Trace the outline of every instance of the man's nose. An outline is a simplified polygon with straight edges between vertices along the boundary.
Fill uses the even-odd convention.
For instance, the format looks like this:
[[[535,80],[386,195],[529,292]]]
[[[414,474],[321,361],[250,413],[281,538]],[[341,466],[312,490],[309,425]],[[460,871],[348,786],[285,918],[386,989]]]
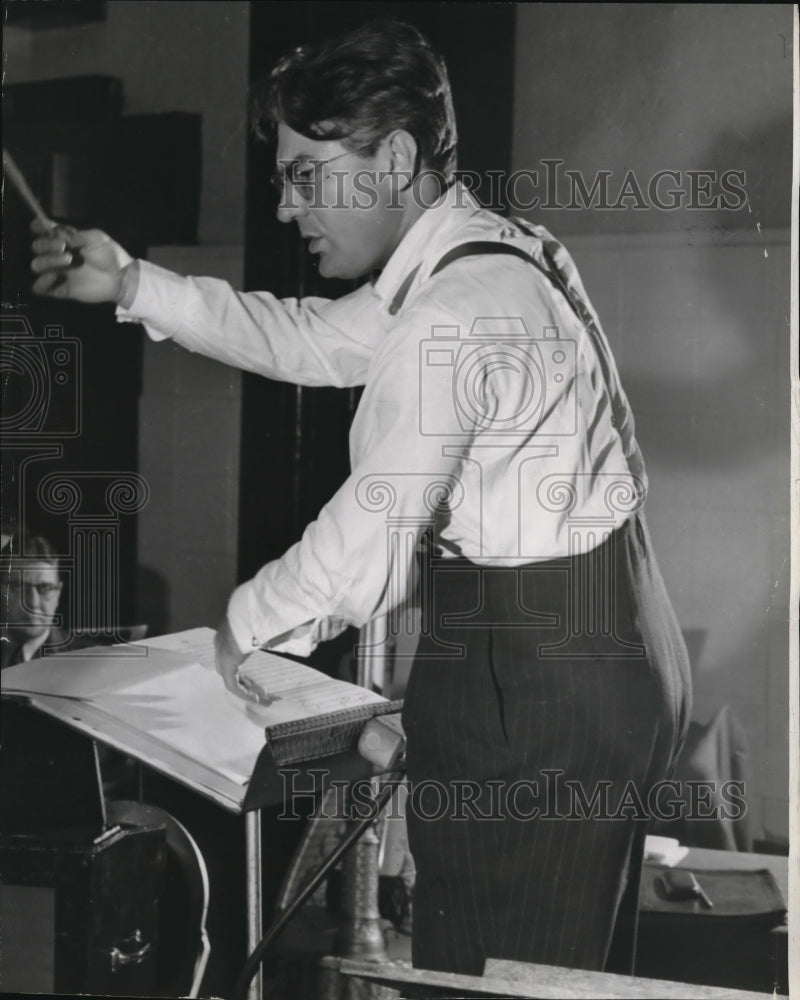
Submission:
[[[277,210],[277,217],[280,222],[285,223],[296,221],[308,214],[308,205],[290,186],[286,186],[282,192]]]
[[[39,612],[43,610],[46,603],[36,586],[30,586],[26,588],[25,601],[28,609],[34,612]]]

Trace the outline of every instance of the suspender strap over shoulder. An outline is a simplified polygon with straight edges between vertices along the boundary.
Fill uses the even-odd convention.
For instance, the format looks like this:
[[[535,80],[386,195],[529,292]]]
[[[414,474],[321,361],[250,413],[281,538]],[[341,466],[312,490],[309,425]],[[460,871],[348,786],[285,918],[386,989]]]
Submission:
[[[493,254],[504,254],[518,257],[533,266],[548,279],[553,286],[563,295],[572,309],[581,321],[585,323],[585,318],[577,307],[569,291],[546,248],[541,247],[549,267],[545,267],[531,255],[512,244],[495,241],[471,241],[453,248],[440,259],[431,272],[431,278],[452,262],[463,257]]]
[[[466,256],[488,254],[501,254],[514,255],[538,267],[533,257],[515,245],[494,241],[471,241],[459,245],[451,250],[440,259],[431,272],[431,277],[454,261]]]
[[[611,401],[613,411],[612,424],[620,430],[629,421],[629,415],[613,362],[603,336],[590,310],[577,292],[570,288],[558,267],[548,247],[542,241],[541,248],[546,266],[532,256],[513,244],[496,241],[471,241],[455,247],[440,259],[431,272],[432,277],[453,261],[468,256],[490,254],[503,254],[515,256],[528,262],[547,278],[555,289],[563,295],[575,315],[582,324],[594,346],[603,379]],[[538,235],[531,230],[531,235]]]

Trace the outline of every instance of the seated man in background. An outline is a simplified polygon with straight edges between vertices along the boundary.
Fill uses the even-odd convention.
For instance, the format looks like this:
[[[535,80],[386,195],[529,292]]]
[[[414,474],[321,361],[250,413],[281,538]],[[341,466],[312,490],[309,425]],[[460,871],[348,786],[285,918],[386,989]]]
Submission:
[[[2,569],[0,573],[2,600],[0,663],[3,669],[48,655],[77,650],[99,644],[97,634],[83,635],[79,632],[67,632],[55,624],[63,588],[57,552],[45,537],[24,532],[13,533],[2,552]],[[129,792],[131,784],[136,778],[134,761],[108,747],[101,747],[99,758],[103,766],[103,779],[106,792],[120,797]],[[13,712],[22,712],[25,719],[24,730],[29,731],[34,718],[38,730],[50,726],[26,709],[15,708]],[[4,721],[11,726],[12,709],[4,704]]]
[[[71,645],[69,639],[55,623],[63,585],[59,572],[58,557],[50,543],[42,536],[19,533],[13,535],[3,553],[2,586],[2,632],[0,652],[0,663],[3,668],[40,657],[47,652],[62,651]]]
[[[0,798],[12,806],[4,809],[0,827],[1,833],[46,835],[57,829],[100,823],[95,757],[90,741],[13,696],[7,697],[4,685],[2,708],[2,746],[0,754]],[[63,588],[57,552],[45,537],[22,531],[13,533],[2,551],[0,590],[2,597],[2,640],[0,647],[2,669],[81,646],[80,641],[55,624]]]

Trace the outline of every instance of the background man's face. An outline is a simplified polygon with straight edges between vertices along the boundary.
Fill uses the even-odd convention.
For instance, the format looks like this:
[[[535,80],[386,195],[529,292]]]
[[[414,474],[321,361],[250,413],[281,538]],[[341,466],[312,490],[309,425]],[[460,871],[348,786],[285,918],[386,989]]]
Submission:
[[[27,640],[43,636],[51,628],[61,595],[61,585],[57,569],[54,565],[43,561],[16,563],[12,561],[4,600],[4,622]]]
[[[403,217],[396,194],[392,189],[397,180],[385,174],[388,164],[382,162],[380,151],[372,158],[348,149],[338,140],[313,140],[303,136],[281,122],[278,127],[277,170],[291,178],[312,174],[311,161],[337,160],[316,168],[316,182],[312,193],[287,182],[280,197],[278,217],[283,222],[296,222],[302,236],[310,240],[309,251],[319,258],[319,271],[324,277],[357,278],[383,267],[401,238]]]

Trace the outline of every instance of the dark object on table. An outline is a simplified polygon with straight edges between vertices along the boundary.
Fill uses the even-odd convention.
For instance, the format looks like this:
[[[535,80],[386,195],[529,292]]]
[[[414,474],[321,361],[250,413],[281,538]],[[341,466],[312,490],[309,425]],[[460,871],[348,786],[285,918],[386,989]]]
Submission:
[[[671,869],[664,872],[660,878],[661,886],[667,898],[672,901],[682,899],[699,899],[706,909],[713,909],[713,903],[692,872],[682,869]]]

